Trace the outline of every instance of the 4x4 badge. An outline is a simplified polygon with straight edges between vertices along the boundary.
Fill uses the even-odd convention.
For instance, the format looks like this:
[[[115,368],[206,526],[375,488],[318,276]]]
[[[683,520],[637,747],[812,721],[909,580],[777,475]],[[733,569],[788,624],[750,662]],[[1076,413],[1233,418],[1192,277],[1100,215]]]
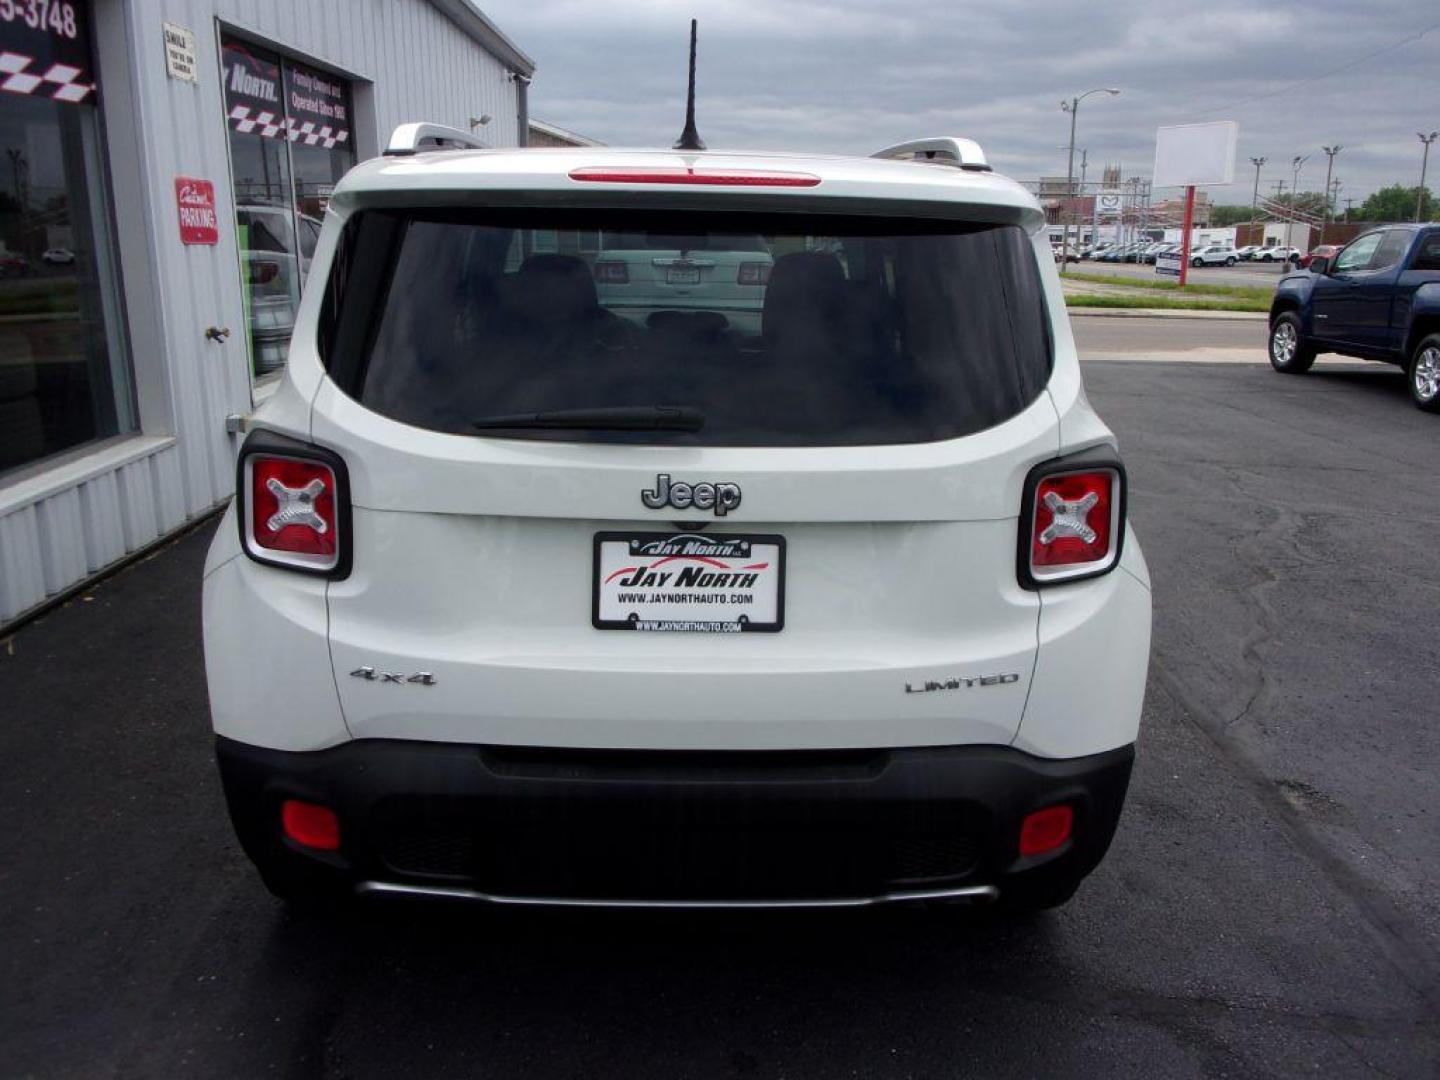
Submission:
[[[644,505],[652,509],[660,509],[668,505],[676,509],[696,508],[702,510],[712,510],[717,517],[725,516],[728,512],[737,508],[741,502],[741,489],[738,484],[723,482],[715,483],[705,482],[693,484],[681,482],[672,483],[670,474],[658,474],[654,490],[642,489],[641,498]]]
[[[364,679],[368,681],[378,681],[384,683],[407,684],[405,683],[430,686],[435,685],[436,681],[432,673],[422,671],[411,674],[380,671],[370,666],[362,666],[350,672],[350,676]]]

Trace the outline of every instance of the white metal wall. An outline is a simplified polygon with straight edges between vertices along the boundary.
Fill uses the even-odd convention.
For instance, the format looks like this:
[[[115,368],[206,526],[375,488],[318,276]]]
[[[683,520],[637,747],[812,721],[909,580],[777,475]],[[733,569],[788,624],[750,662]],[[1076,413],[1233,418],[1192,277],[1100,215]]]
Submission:
[[[494,146],[517,145],[517,90],[505,65],[427,0],[94,0],[95,34],[123,283],[142,437],[116,442],[55,473],[0,487],[0,625],[230,497],[236,441],[224,431],[224,418],[252,407],[239,261],[233,227],[228,145],[219,56],[220,25],[355,80],[354,140],[359,157],[376,153],[396,123],[423,118],[465,129],[471,116],[492,115],[481,136]],[[221,240],[215,247],[183,246],[179,240],[174,190],[177,175],[212,180],[222,221]],[[167,78],[162,31],[166,20],[196,33],[199,85]],[[208,326],[231,329],[222,344],[205,339]]]

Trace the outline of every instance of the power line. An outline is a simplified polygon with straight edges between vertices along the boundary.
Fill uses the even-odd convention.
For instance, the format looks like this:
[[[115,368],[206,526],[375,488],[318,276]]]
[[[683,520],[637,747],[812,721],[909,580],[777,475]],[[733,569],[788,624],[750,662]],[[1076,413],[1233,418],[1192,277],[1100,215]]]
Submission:
[[[1293,90],[1327,78],[1417,40],[1440,28],[1440,22],[1436,22],[1404,38],[1347,62],[1330,68],[1320,73],[1306,78],[1286,86],[1245,99],[1201,112],[1198,116],[1206,116],[1214,113],[1233,110],[1252,103],[1288,93]]]

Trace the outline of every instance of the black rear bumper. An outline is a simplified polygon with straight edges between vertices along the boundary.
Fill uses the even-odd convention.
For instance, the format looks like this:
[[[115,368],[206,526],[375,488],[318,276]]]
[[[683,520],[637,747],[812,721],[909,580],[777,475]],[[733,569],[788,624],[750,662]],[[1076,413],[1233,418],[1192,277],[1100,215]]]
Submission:
[[[903,894],[1078,881],[1101,861],[1118,823],[1133,761],[1133,747],[1062,761],[1039,759],[1005,747],[956,747],[858,751],[702,752],[531,749],[365,739],[316,753],[279,752],[218,738],[217,754],[232,819],[244,849],[269,879],[350,888],[378,883],[508,898],[678,902],[823,900]],[[280,804],[290,797],[329,806],[341,819],[340,851],[311,852],[283,836]],[[1063,802],[1075,811],[1074,836],[1056,851],[1026,858],[1018,854],[1019,827],[1026,813]]]

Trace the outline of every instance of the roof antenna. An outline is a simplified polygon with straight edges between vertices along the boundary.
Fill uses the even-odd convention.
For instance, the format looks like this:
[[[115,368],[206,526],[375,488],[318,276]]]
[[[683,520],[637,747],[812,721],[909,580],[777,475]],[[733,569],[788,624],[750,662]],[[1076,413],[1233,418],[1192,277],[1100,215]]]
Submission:
[[[689,77],[685,126],[680,137],[672,148],[676,150],[701,151],[706,150],[706,146],[696,130],[694,113],[695,105],[695,83],[697,20],[692,18],[690,32]]]

